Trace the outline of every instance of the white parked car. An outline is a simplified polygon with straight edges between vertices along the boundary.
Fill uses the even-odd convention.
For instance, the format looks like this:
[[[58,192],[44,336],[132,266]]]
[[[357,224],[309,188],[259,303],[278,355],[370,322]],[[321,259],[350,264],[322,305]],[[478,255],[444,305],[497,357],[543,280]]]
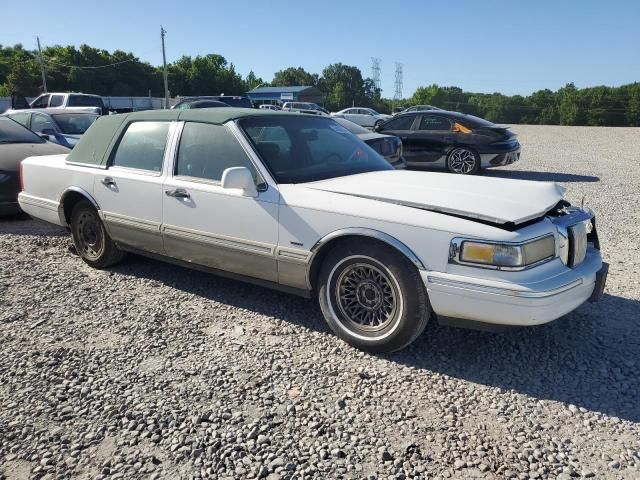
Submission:
[[[279,106],[271,104],[263,104],[259,106],[259,109],[268,110],[279,111],[282,109]]]
[[[37,97],[30,103],[23,97],[12,97],[11,109],[5,113],[10,113],[16,110],[33,109],[57,109],[69,111],[74,110],[85,112],[95,113],[101,115],[105,115],[109,113],[105,105],[101,96],[97,95],[71,92],[72,93],[55,92],[43,93]],[[50,114],[52,110],[48,110]]]
[[[143,112],[103,117],[96,121],[69,155],[30,157],[22,162],[20,208],[37,218],[69,228],[78,254],[87,264],[102,269],[121,261],[128,250],[311,297],[317,297],[327,323],[336,334],[361,349],[380,352],[401,349],[417,338],[433,316],[445,321],[460,319],[473,323],[528,326],[549,322],[571,311],[589,299],[597,300],[603,292],[607,269],[601,258],[593,213],[570,205],[563,199],[564,189],[556,184],[393,169],[379,154],[330,118],[246,109],[202,109]]]
[[[282,111],[295,112],[315,115],[324,116],[329,116],[329,112],[315,103],[305,102],[285,102],[282,106]]]
[[[341,111],[331,113],[331,115],[347,119],[348,120],[361,126],[372,128],[381,124],[392,117],[391,115],[381,114],[370,108],[354,108],[341,109]]]

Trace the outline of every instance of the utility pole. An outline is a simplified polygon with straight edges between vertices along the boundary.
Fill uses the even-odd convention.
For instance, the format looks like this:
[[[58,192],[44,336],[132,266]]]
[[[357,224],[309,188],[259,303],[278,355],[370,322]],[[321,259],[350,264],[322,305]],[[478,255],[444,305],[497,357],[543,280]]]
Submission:
[[[162,26],[161,27],[162,54],[163,56],[163,71],[164,87],[165,105],[165,109],[169,109],[169,98],[168,81],[168,77],[166,61],[165,46],[165,36],[166,32]]]
[[[37,42],[39,62],[40,63],[42,80],[43,85],[44,93],[47,93],[46,74],[45,67],[42,55],[41,47],[39,39],[39,37],[37,37]]]

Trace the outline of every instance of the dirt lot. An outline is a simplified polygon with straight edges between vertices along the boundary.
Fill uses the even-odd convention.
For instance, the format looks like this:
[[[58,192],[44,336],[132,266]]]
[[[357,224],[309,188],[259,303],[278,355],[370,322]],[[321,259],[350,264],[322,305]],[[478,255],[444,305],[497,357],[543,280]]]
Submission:
[[[547,326],[496,334],[461,330],[431,324],[421,338],[404,353],[375,357],[352,349],[329,333],[314,302],[133,256],[120,266],[106,271],[92,270],[75,256],[66,232],[34,221],[0,221],[0,478],[266,478],[270,479],[315,478],[560,478],[580,477],[640,479],[640,203],[640,129],[517,126],[524,152],[521,162],[486,175],[563,183],[573,203],[584,201],[596,211],[604,255],[612,267],[605,297],[599,304],[585,304],[575,312]]]

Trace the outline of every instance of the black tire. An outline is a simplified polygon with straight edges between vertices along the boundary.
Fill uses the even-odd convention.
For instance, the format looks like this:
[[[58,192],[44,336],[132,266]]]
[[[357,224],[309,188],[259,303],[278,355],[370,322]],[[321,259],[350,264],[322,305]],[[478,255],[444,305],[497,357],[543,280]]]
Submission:
[[[451,173],[469,175],[477,174],[481,168],[481,160],[479,154],[473,149],[465,147],[456,147],[447,155],[446,164],[447,170]]]
[[[374,124],[374,129],[377,128],[384,123],[384,120],[377,120]]]
[[[318,295],[320,306],[328,325],[335,334],[353,346],[372,353],[386,353],[402,349],[414,341],[424,330],[429,320],[430,310],[427,294],[417,269],[408,259],[391,247],[377,241],[345,240],[330,251],[324,261],[319,274]]]
[[[78,254],[86,263],[95,268],[106,268],[120,262],[126,256],[125,252],[121,251],[109,236],[97,211],[89,201],[83,200],[75,205],[72,211],[70,226],[73,243]]]

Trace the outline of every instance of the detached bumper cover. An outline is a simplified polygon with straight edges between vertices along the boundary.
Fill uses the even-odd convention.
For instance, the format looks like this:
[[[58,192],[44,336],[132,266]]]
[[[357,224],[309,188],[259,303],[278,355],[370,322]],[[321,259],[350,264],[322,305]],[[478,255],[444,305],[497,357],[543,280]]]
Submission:
[[[599,295],[593,295],[596,288],[603,290],[607,275],[599,273],[604,270],[600,252],[591,248],[584,262],[572,270],[567,268],[559,274],[528,284],[518,284],[501,281],[480,279],[427,271],[420,273],[428,291],[430,302],[435,313],[440,316],[500,325],[529,326],[543,324],[554,320],[572,311],[585,302]]]

